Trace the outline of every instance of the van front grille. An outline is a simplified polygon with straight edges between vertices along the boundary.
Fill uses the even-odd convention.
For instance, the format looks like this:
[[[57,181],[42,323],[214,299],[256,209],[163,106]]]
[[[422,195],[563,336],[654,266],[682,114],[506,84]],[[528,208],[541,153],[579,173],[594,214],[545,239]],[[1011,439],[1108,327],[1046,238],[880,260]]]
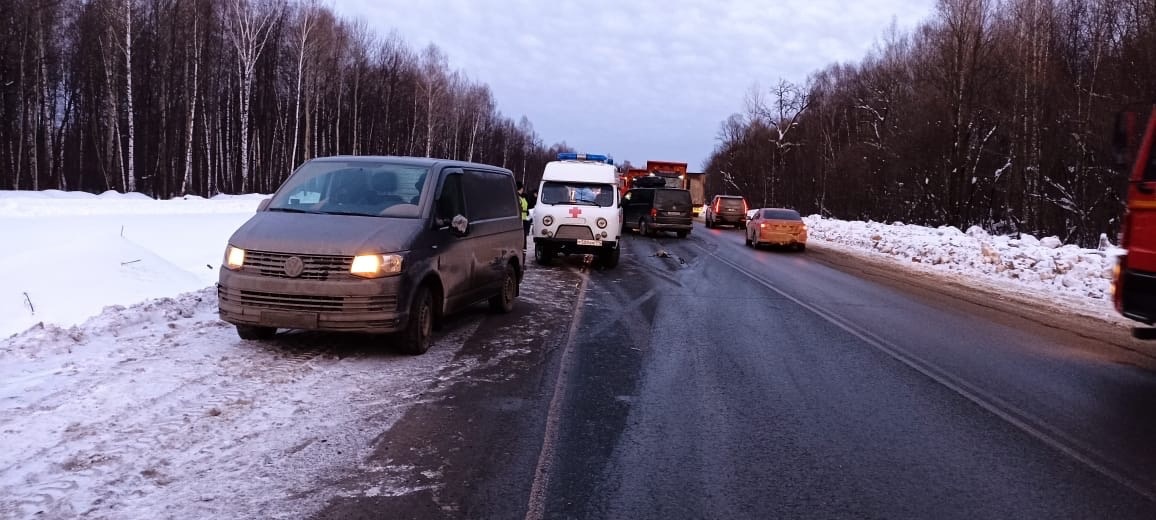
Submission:
[[[241,305],[252,308],[286,311],[342,313],[391,312],[395,310],[397,305],[397,295],[351,296],[332,296],[300,295],[231,289],[221,286],[219,290],[219,299],[223,302]]]
[[[294,278],[310,280],[328,280],[331,276],[348,274],[352,265],[353,257],[347,256],[301,255],[275,252],[253,251],[245,251],[245,259],[244,270],[263,276],[283,278]],[[290,276],[286,270],[286,264],[292,256],[301,259],[304,268],[298,276]]]
[[[593,235],[590,229],[584,226],[566,225],[560,225],[557,230],[554,237],[558,239],[570,239],[589,240],[593,239]]]

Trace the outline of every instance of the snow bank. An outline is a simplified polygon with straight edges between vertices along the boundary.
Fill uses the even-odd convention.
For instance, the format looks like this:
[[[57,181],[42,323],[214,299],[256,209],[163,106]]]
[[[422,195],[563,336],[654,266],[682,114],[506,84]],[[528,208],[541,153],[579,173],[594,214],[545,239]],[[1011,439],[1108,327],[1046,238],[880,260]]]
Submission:
[[[1056,237],[1037,238],[1026,234],[1017,239],[1006,236],[991,236],[981,228],[973,226],[965,232],[951,226],[935,228],[911,225],[837,220],[813,215],[805,218],[810,237],[861,250],[889,256],[933,269],[1011,283],[1015,286],[1100,300],[1107,300],[1115,258],[1124,251],[1112,246],[1103,236],[1100,249],[1087,249],[1064,244]]]
[[[71,326],[99,313],[105,306],[133,304],[151,298],[166,297],[211,286],[216,280],[218,267],[229,235],[253,214],[263,195],[245,196],[209,200],[199,199],[159,201],[144,197],[106,197],[68,192],[6,192],[0,192],[0,242],[7,250],[0,258],[0,339],[42,322]]]

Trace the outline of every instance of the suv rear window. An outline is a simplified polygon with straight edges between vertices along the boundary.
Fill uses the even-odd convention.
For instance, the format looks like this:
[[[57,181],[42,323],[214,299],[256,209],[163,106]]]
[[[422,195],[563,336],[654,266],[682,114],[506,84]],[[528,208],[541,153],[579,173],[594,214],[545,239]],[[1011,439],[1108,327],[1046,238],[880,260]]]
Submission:
[[[775,209],[768,209],[763,210],[762,219],[784,220],[801,221],[801,217],[799,213],[793,210]]]
[[[741,209],[743,206],[743,199],[738,197],[720,197],[719,202],[721,207]]]
[[[692,203],[690,193],[686,190],[664,189],[656,190],[654,206],[659,209],[669,210],[684,209],[689,209]]]

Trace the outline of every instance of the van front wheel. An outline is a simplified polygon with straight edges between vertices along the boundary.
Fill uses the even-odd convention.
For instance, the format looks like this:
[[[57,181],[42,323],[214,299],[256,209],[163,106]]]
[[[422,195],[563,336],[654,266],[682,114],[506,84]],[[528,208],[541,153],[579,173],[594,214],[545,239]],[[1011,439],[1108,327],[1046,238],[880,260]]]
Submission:
[[[490,298],[489,304],[492,311],[504,314],[513,310],[518,292],[518,283],[517,274],[513,265],[507,264],[504,275],[500,293]]]
[[[431,345],[434,316],[433,299],[427,287],[423,285],[418,288],[410,310],[406,328],[400,335],[400,346],[402,351],[411,355],[420,355],[428,351]]]

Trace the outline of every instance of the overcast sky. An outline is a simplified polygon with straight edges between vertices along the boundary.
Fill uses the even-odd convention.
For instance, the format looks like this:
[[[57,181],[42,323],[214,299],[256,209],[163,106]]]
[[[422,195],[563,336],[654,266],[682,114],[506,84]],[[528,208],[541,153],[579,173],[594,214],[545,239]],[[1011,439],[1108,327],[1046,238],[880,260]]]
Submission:
[[[802,83],[810,73],[833,62],[857,61],[873,46],[893,20],[904,32],[930,16],[935,0],[416,0],[334,0],[338,12],[365,20],[383,36],[394,28],[416,49],[433,42],[449,56],[450,66],[491,87],[502,112],[515,120],[526,114],[546,145],[563,140],[581,152],[610,154],[617,160],[641,164],[650,159],[688,162],[693,172],[699,169],[713,148],[719,124],[732,113],[742,111],[744,93],[756,82],[766,90],[781,78]]]

